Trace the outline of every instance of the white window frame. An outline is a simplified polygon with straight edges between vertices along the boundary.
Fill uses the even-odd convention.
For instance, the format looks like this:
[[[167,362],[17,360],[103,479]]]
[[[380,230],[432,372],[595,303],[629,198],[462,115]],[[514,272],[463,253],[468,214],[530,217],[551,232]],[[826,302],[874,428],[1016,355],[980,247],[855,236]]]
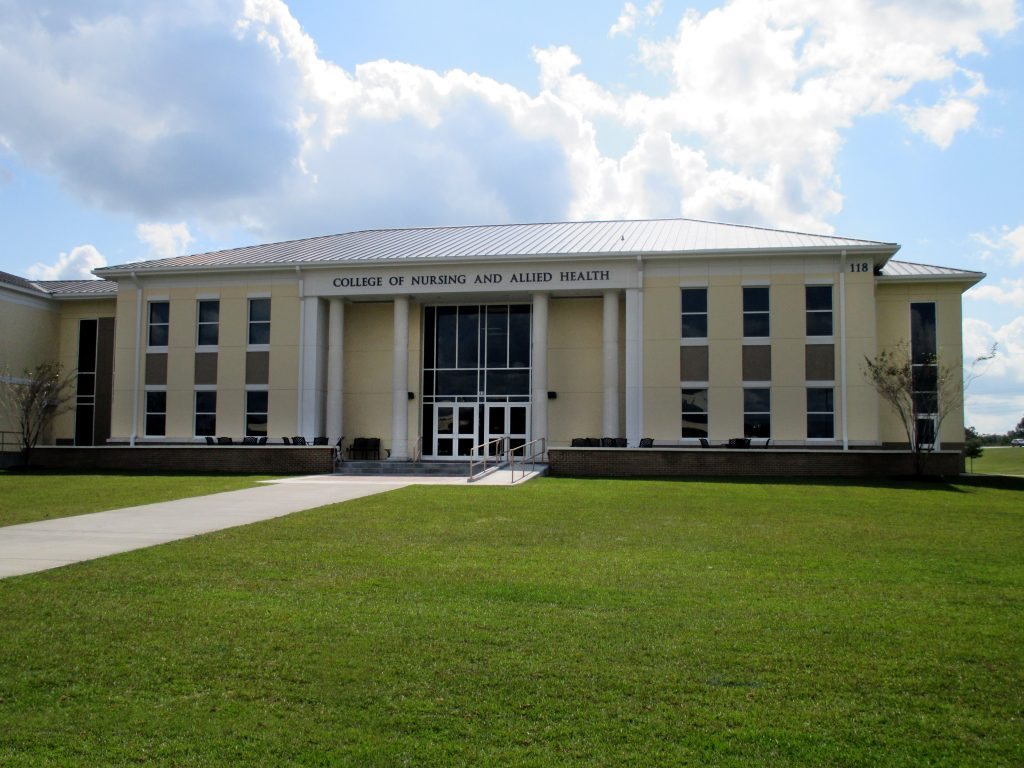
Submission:
[[[256,437],[269,436],[269,413],[270,409],[269,396],[269,385],[246,385],[244,392],[243,404],[243,434],[245,437],[254,436]],[[255,414],[263,413],[267,418],[267,430],[265,435],[248,435],[249,417],[250,413]],[[253,411],[248,411],[248,396],[250,392],[262,392],[267,393],[267,412]]]
[[[146,348],[148,352],[166,352],[168,349],[168,345],[154,345],[150,344],[150,329],[155,326],[166,326],[167,330],[168,342],[169,344],[170,308],[170,302],[168,297],[149,297],[146,303]],[[152,315],[152,306],[155,304],[166,304],[168,311],[168,318],[166,323],[153,323],[151,319]]]
[[[252,294],[247,297],[246,309],[247,313],[246,334],[247,350],[252,351],[269,351],[270,347],[269,339],[272,326],[272,318],[273,306],[272,297],[268,294]],[[252,321],[252,301],[267,301],[270,306],[270,320],[262,321]],[[251,331],[254,324],[262,325],[265,324],[268,329],[267,337],[268,343],[256,344],[250,342],[251,336]]]
[[[834,284],[831,282],[807,282],[805,286],[804,296],[805,300],[805,332],[808,343],[820,344],[829,343],[834,343],[835,327],[835,297]],[[816,314],[824,314],[826,310],[811,310],[807,308],[806,300],[808,288],[827,288],[831,288],[831,307],[828,311],[832,321],[833,333],[828,335],[814,335],[806,334],[806,319],[812,312]]]
[[[196,296],[196,331],[195,338],[196,350],[206,352],[217,351],[219,347],[220,305],[220,296]],[[205,302],[217,302],[217,322],[201,321],[202,305]],[[203,326],[216,326],[217,343],[211,344],[204,344],[200,343],[200,332]]]
[[[771,316],[771,290],[770,285],[763,283],[753,283],[751,284],[743,284],[741,292],[741,306],[742,314],[741,318],[743,339],[744,344],[771,344],[772,321]],[[745,307],[745,297],[743,295],[748,288],[752,289],[757,288],[766,290],[768,298],[768,310],[747,310]],[[746,336],[745,320],[748,315],[763,315],[767,315],[768,325],[768,333],[762,336]]]
[[[193,420],[193,437],[200,440],[205,440],[207,435],[198,435],[197,424],[199,414],[210,415],[211,411],[204,411],[200,412],[198,409],[198,393],[213,392],[215,396],[214,410],[212,412],[214,419],[214,429],[210,437],[216,437],[217,431],[217,385],[195,385],[193,391],[193,407],[192,412]]]
[[[165,385],[148,385],[144,388],[143,403],[143,437],[149,439],[165,439],[167,435],[167,388]],[[157,435],[148,433],[148,418],[150,414],[156,415],[161,413],[164,418],[164,429],[163,434]],[[149,405],[149,393],[164,393],[164,411],[150,411],[148,407]]]
[[[836,443],[836,425],[835,421],[836,411],[836,390],[834,382],[812,382],[810,381],[806,383],[805,392],[805,435],[807,440],[812,443]],[[832,433],[831,437],[812,437],[808,434],[806,418],[812,415],[825,415],[826,413],[832,417]],[[831,412],[821,411],[810,411],[808,401],[809,391],[813,389],[824,389],[831,390],[832,394],[832,404],[833,408]]]

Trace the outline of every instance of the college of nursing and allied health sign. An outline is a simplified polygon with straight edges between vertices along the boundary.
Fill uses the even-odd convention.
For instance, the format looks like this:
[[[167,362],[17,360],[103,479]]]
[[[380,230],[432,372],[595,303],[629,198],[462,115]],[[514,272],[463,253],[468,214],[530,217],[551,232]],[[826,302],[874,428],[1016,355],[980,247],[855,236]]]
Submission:
[[[493,291],[539,291],[630,287],[636,281],[635,270],[631,272],[616,265],[605,268],[554,268],[547,265],[541,268],[519,266],[502,270],[487,269],[441,270],[434,268],[390,270],[346,270],[345,274],[321,275],[310,274],[307,278],[306,292],[327,295],[400,294]]]

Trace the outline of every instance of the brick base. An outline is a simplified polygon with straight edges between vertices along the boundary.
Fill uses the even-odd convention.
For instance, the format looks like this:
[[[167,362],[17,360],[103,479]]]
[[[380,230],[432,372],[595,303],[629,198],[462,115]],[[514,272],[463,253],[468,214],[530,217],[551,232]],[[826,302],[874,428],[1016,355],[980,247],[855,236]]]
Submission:
[[[334,472],[334,447],[290,446],[162,446],[126,447],[39,447],[32,451],[30,467],[51,470],[157,472],[209,472],[275,474],[324,474]]]
[[[832,450],[740,449],[725,450],[707,449],[666,449],[552,448],[548,450],[550,475],[586,477],[697,476],[714,477],[737,476],[784,477],[892,477],[911,476],[915,474],[915,456],[909,452],[862,450],[844,452]],[[930,477],[959,476],[964,470],[963,454],[953,451],[941,451],[923,455],[923,475]]]

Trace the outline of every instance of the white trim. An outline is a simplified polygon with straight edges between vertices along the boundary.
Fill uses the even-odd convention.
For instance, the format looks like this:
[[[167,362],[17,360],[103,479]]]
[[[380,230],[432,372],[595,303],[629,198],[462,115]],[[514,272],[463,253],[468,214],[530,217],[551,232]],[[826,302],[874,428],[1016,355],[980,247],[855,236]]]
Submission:
[[[827,336],[806,336],[806,344],[813,345],[824,345],[828,344],[833,345],[835,344],[835,335],[829,335]]]
[[[769,345],[773,342],[770,336],[764,337],[746,337],[742,337],[742,342],[744,346],[760,346]]]
[[[194,298],[197,302],[201,301],[205,301],[214,300],[220,301],[221,297],[219,293],[199,293],[195,294]]]
[[[846,258],[847,252],[844,248],[840,255],[839,292],[840,357],[840,401],[841,433],[842,449],[845,451],[849,450],[848,400],[847,375],[846,300],[846,273],[847,263]],[[876,327],[875,337],[877,343],[877,328]],[[875,310],[877,314],[877,301],[876,299]]]
[[[709,381],[694,381],[680,380],[680,389],[710,389]]]
[[[708,337],[688,337],[680,339],[680,347],[708,347],[709,345]]]
[[[272,293],[268,291],[258,291],[254,292],[246,293],[246,298],[247,300],[251,299],[270,298],[272,299]]]
[[[830,277],[806,277],[804,283],[805,286],[834,286],[835,282],[834,278]]]

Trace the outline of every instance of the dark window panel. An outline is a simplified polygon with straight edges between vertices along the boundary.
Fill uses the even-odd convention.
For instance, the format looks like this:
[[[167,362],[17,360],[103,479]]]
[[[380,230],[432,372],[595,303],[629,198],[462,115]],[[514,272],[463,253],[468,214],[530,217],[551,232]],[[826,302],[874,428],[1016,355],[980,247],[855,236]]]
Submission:
[[[90,373],[96,371],[97,325],[97,320],[80,320],[78,370],[79,374],[86,372]]]
[[[770,438],[770,414],[744,414],[744,437],[751,438]]]
[[[250,299],[249,306],[249,320],[255,322],[269,322],[271,318],[271,300],[268,298],[261,298],[259,299]]]
[[[508,312],[506,307],[488,307],[486,317],[486,341],[487,345],[486,364],[488,368],[508,368],[507,350],[508,346]]]
[[[807,412],[828,412],[830,413],[834,411],[834,390],[831,388],[808,388],[807,393]]]
[[[708,409],[708,391],[705,389],[682,389],[682,413],[707,413]]]
[[[441,307],[437,309],[436,330],[436,368],[454,368],[456,364],[457,334],[457,307]]]
[[[518,368],[528,368],[531,363],[530,355],[531,347],[531,313],[529,305],[514,305],[510,307],[509,320],[509,367]]]
[[[166,415],[162,413],[152,413],[146,415],[145,435],[150,436],[165,436]]]
[[[768,287],[743,287],[743,312],[765,312],[769,311],[769,291]]]
[[[694,315],[683,315],[681,333],[683,338],[707,338],[708,319],[706,314],[696,314]]]
[[[168,345],[168,334],[169,329],[167,325],[150,325],[149,330],[148,345],[152,347],[164,347]]]
[[[216,412],[217,393],[214,391],[199,391],[195,393],[195,407],[197,412]]]
[[[486,395],[504,395],[529,394],[530,379],[529,370],[488,370],[486,374]]]
[[[745,313],[743,317],[743,333],[745,337],[768,337],[770,333],[769,315],[765,313],[756,312],[758,313]]]
[[[911,350],[913,363],[926,363],[934,361],[937,355],[936,322],[935,307],[934,303],[911,303]]]
[[[149,324],[169,324],[169,302],[153,302],[149,304]]]
[[[197,413],[195,417],[195,436],[214,436],[216,433],[216,418],[215,414],[201,414]]]
[[[746,388],[744,391],[744,412],[770,412],[770,389],[766,388]]]
[[[708,414],[684,414],[682,420],[681,437],[686,438],[708,438]]]
[[[832,307],[832,286],[806,286],[806,308],[808,311],[817,310],[827,310],[831,313]]]
[[[199,310],[198,321],[201,323],[217,323],[219,320],[219,300],[199,300]]]
[[[834,415],[830,413],[809,413],[807,417],[807,437],[818,439],[830,439],[834,438]]]
[[[833,317],[831,312],[808,312],[806,315],[806,334],[809,336],[831,336],[833,333]]]
[[[457,335],[458,339],[457,360],[457,367],[464,369],[475,369],[479,367],[479,357],[478,353],[479,339],[479,307],[458,307],[458,324]]]
[[[203,324],[198,326],[197,337],[197,342],[199,346],[214,346],[218,344],[219,328],[219,324]]]
[[[694,289],[681,289],[681,308],[683,313],[707,313],[707,288],[696,288]]]
[[[246,391],[246,411],[254,413],[267,413],[268,409],[269,392],[265,391]]]

